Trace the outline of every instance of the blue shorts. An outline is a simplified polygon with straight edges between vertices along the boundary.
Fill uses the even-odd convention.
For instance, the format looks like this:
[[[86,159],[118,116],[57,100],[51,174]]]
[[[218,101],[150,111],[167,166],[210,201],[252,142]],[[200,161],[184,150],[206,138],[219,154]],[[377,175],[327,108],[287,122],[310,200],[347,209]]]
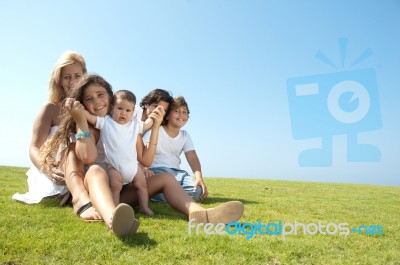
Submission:
[[[198,186],[196,189],[194,187],[195,181],[193,177],[189,175],[186,171],[172,168],[162,167],[154,167],[149,169],[156,174],[160,173],[164,173],[166,172],[172,174],[187,194],[193,198],[196,202],[200,201],[200,197],[202,193],[202,188]],[[167,202],[163,194],[159,193],[151,198],[151,201],[163,202]]]

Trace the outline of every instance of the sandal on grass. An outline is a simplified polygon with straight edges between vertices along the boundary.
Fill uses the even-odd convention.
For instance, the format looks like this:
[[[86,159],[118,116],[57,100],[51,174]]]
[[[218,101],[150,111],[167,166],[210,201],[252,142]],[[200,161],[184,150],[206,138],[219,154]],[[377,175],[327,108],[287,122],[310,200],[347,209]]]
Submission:
[[[136,233],[140,223],[139,222],[134,216],[134,211],[132,207],[127,204],[123,203],[120,203],[116,208],[114,211],[112,219],[112,231],[118,236],[123,236],[132,235]]]
[[[217,207],[193,212],[189,214],[189,220],[195,219],[194,220],[195,223],[211,223],[216,224],[220,223],[227,224],[239,220],[243,214],[244,210],[244,204],[238,201],[230,201],[217,206]]]
[[[84,213],[84,212],[94,206],[91,204],[93,203],[89,202],[85,204],[78,209],[76,214],[79,216],[82,221],[89,222],[95,222],[104,221],[101,219],[86,219],[82,218],[81,214]]]

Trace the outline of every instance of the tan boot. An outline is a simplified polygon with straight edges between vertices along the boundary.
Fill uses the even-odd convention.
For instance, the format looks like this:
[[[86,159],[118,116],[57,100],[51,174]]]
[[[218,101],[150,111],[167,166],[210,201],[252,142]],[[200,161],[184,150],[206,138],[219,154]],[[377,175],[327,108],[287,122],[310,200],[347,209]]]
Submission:
[[[244,210],[244,204],[238,201],[229,201],[218,206],[214,208],[191,212],[189,215],[189,220],[194,219],[193,223],[211,223],[216,224],[220,223],[227,224],[239,220],[243,214]]]

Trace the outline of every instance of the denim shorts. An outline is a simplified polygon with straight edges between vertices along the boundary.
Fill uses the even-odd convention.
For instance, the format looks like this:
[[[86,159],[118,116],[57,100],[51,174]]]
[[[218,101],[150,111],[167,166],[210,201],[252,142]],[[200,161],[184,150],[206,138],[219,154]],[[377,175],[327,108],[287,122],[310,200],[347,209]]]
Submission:
[[[195,190],[194,186],[195,182],[194,177],[189,175],[186,171],[178,169],[171,168],[165,167],[152,167],[154,168],[149,168],[154,174],[163,173],[167,172],[168,173],[172,174],[187,194],[193,198],[196,202],[200,201],[200,197],[202,193],[202,188],[198,186]],[[166,202],[165,196],[161,193],[156,195],[151,198],[151,201],[164,202]]]

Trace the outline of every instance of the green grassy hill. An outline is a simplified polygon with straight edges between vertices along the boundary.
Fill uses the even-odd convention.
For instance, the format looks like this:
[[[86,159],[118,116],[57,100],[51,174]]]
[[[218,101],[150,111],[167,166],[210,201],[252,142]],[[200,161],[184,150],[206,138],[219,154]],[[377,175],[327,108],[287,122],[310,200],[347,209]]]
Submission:
[[[218,178],[206,178],[210,193],[209,198],[202,203],[207,208],[229,200],[241,200],[245,205],[245,213],[240,222],[241,234],[235,233],[239,229],[231,227],[228,234],[220,235],[216,234],[208,235],[200,228],[197,236],[195,227],[189,231],[187,218],[165,204],[153,203],[150,206],[156,214],[154,218],[138,215],[141,223],[138,233],[135,237],[117,238],[101,223],[87,223],[74,216],[71,207],[62,208],[58,206],[59,199],[46,199],[38,205],[26,205],[12,200],[11,196],[16,192],[25,192],[27,188],[25,172],[27,168],[0,167],[0,264],[400,264],[400,187],[279,181]],[[283,229],[288,233],[293,229],[292,234],[276,234]]]

